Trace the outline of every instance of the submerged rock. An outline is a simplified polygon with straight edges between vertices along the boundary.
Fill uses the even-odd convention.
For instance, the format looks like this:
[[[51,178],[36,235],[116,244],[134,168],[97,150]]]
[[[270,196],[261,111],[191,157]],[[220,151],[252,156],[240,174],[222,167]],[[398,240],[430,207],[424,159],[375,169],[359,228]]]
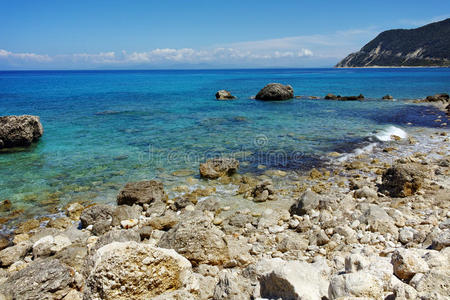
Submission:
[[[114,242],[99,249],[94,256],[90,258],[88,264],[91,268],[86,283],[86,287],[84,294],[84,299],[146,299],[179,289],[190,284],[190,279],[191,265],[188,260],[183,257],[172,250],[158,248],[145,244],[133,242],[128,242],[120,243]]]
[[[285,85],[278,83],[271,83],[267,85],[262,89],[261,89],[255,97],[255,99],[260,100],[285,100],[292,99],[294,96],[294,92],[293,88],[289,85]]]
[[[200,172],[200,176],[204,178],[211,179],[216,179],[223,176],[230,175],[236,172],[239,166],[239,162],[233,158],[214,158],[208,160],[204,163],[200,164],[199,170]]]
[[[361,94],[357,96],[344,96],[336,95],[329,93],[323,98],[326,100],[331,100],[346,101],[350,101],[363,100],[366,98]]]
[[[38,140],[43,134],[43,128],[39,118],[40,117],[28,115],[23,115],[21,116],[6,116],[0,117],[0,149],[5,148],[17,147],[30,146],[34,142]]]
[[[237,98],[231,94],[229,91],[225,90],[219,90],[215,95],[216,99],[219,100],[232,100]]]
[[[139,204],[137,205],[151,204],[157,202],[165,201],[167,197],[164,190],[163,184],[158,181],[153,180],[149,181],[145,181],[133,182],[127,183],[123,189],[119,193],[117,197],[117,205],[128,205]]]

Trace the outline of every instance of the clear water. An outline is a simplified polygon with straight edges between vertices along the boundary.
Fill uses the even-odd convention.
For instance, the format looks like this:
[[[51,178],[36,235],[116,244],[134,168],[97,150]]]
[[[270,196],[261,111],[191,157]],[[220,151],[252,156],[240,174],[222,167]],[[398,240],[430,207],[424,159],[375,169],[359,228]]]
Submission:
[[[365,141],[368,136],[391,125],[409,130],[413,127],[440,127],[434,120],[439,112],[401,100],[419,98],[440,92],[448,92],[450,85],[450,69],[293,69],[287,70],[130,71],[82,71],[0,72],[0,115],[34,114],[41,117],[45,132],[39,143],[23,151],[0,154],[0,200],[10,199],[14,209],[21,209],[23,217],[48,213],[70,201],[88,200],[113,203],[118,190],[128,181],[159,178],[169,185],[177,183],[181,178],[171,174],[178,170],[192,171],[196,177],[199,162],[212,155],[233,155],[245,162],[241,172],[257,172],[260,164],[279,169],[304,169],[320,164],[323,155],[331,151],[346,151]],[[362,93],[371,100],[360,102],[343,102],[320,100],[296,99],[284,102],[261,102],[249,99],[268,82],[279,82],[292,85],[296,95],[322,96],[330,92],[343,95],[355,95]],[[234,101],[216,101],[214,95],[218,89],[228,89],[240,99]],[[394,102],[378,100],[386,93],[400,100]],[[0,211],[0,218],[7,213]]]

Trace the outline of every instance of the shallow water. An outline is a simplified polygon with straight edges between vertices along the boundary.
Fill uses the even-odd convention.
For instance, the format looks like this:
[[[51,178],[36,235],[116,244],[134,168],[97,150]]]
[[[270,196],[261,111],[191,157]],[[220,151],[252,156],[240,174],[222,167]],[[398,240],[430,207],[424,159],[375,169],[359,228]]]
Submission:
[[[393,125],[406,131],[421,127],[442,127],[433,120],[441,113],[434,109],[404,101],[446,91],[450,85],[450,69],[295,69],[289,70],[134,71],[0,72],[0,115],[19,114],[34,114],[40,116],[45,132],[39,143],[23,151],[0,154],[0,200],[10,199],[14,209],[23,209],[23,217],[54,212],[55,208],[71,201],[87,200],[112,203],[118,190],[128,181],[159,178],[169,185],[183,181],[183,177],[172,176],[172,172],[182,169],[185,176],[191,172],[196,176],[199,162],[216,155],[233,155],[244,162],[241,172],[258,172],[258,165],[281,169],[307,169],[321,163],[323,156],[330,151],[350,151],[358,145],[370,142],[368,137]],[[293,85],[296,95],[323,96],[330,92],[343,95],[355,95],[362,93],[370,100],[361,102],[344,102],[320,100],[296,99],[284,102],[262,102],[249,99],[268,82],[279,82]],[[213,94],[220,89],[228,89],[240,99],[234,101],[216,101]],[[379,101],[384,94],[392,94],[398,101]],[[6,214],[0,211],[0,218]]]

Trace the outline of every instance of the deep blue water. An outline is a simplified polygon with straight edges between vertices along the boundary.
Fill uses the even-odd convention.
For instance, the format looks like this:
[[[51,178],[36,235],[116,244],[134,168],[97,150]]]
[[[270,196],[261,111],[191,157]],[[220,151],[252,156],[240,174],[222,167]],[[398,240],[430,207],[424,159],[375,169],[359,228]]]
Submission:
[[[38,144],[24,151],[0,154],[0,200],[10,199],[16,209],[24,209],[24,215],[45,213],[60,205],[75,200],[112,201],[118,190],[128,181],[158,177],[169,183],[177,179],[171,175],[175,170],[186,169],[196,172],[200,160],[213,155],[233,155],[245,161],[242,172],[255,171],[258,164],[264,164],[271,168],[305,169],[320,163],[322,155],[334,150],[349,150],[375,132],[391,125],[406,129],[416,126],[438,127],[430,110],[403,100],[423,97],[440,92],[450,92],[450,69],[273,69],[267,70],[128,71],[54,71],[0,72],[0,115],[34,114],[40,116],[45,130],[44,135]],[[370,100],[359,102],[343,102],[320,100],[296,99],[284,102],[261,102],[249,99],[269,82],[279,82],[292,85],[296,95],[323,96],[329,92],[344,95],[364,94]],[[234,101],[216,101],[214,95],[218,89],[227,89],[240,99]],[[386,93],[400,100],[393,102],[379,100]]]

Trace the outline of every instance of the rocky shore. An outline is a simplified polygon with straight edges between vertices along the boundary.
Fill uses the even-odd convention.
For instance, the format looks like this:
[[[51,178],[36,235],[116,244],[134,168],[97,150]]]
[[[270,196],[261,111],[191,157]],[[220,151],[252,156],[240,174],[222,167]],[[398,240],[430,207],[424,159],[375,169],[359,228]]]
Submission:
[[[305,174],[270,169],[260,176],[239,173],[239,163],[233,159],[217,159],[206,162],[199,167],[203,181],[188,177],[188,185],[175,187],[180,196],[171,199],[162,183],[155,180],[127,183],[117,195],[117,205],[87,205],[73,203],[66,207],[64,217],[43,221],[32,219],[19,225],[12,236],[0,239],[0,299],[294,299],[446,299],[450,293],[450,179],[450,163],[448,131],[440,130],[430,135],[433,145],[421,145],[422,141],[413,137],[403,138],[393,135],[389,144],[368,153],[355,153],[344,158],[340,153],[330,153],[330,163],[325,169],[313,169]],[[230,206],[216,199],[218,191],[222,185],[235,186],[235,193],[242,196],[242,205]],[[416,149],[428,149],[425,154]]]

